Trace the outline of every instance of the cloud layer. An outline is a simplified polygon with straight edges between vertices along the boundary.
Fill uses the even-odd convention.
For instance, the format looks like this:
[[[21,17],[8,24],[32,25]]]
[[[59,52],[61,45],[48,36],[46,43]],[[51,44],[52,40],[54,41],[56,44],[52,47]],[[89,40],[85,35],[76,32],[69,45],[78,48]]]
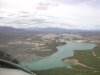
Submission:
[[[36,27],[58,27],[70,29],[100,29],[100,4],[99,6],[100,2],[99,0],[0,0],[0,26],[10,26],[19,28]]]

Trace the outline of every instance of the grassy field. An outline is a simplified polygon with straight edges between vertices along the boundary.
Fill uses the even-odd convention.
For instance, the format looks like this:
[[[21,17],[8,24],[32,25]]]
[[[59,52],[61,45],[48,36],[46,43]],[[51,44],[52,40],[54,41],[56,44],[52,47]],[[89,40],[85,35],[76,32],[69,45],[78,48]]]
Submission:
[[[78,50],[74,51],[74,56],[72,57],[70,57],[70,59],[74,59],[72,58],[76,59],[81,63],[85,65],[87,65],[87,67],[84,67],[80,65],[73,65],[72,68],[62,68],[64,67],[60,68],[56,68],[48,70],[34,71],[39,75],[100,75],[100,57],[99,59],[100,55],[100,46],[99,46],[95,47],[95,48],[91,50],[86,50],[88,51],[84,50]],[[87,68],[90,67],[92,68]]]

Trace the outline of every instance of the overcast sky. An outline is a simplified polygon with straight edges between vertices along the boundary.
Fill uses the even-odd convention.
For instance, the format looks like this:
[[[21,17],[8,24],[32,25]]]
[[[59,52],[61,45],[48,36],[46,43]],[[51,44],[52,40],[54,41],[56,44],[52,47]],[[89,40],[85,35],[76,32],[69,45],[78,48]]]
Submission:
[[[95,29],[100,29],[100,0],[0,0],[0,26],[10,26],[19,28],[36,27],[58,27],[70,29],[90,29],[88,30]]]

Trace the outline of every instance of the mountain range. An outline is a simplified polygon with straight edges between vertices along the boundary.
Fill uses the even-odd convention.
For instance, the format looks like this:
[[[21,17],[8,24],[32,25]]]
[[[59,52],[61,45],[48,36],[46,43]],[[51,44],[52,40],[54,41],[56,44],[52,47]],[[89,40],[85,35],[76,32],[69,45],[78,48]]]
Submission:
[[[58,33],[71,32],[75,33],[82,32],[96,32],[94,31],[99,32],[100,32],[100,31],[96,30],[98,31],[94,30],[96,31],[85,30],[75,29],[67,29],[54,27],[40,28],[35,28],[37,27],[31,28],[25,28],[23,29],[19,28],[21,29],[17,28],[9,27],[5,26],[1,26],[3,27],[0,27],[0,33],[15,33],[28,32],[32,32],[37,33],[35,32],[40,32],[53,33]]]

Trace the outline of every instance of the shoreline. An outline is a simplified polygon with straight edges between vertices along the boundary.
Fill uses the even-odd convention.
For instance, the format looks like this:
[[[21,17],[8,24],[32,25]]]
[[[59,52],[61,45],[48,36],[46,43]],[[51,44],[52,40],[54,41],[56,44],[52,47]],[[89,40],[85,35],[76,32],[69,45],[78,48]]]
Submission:
[[[60,46],[68,44],[65,42],[54,42],[46,48],[49,50],[50,48],[50,51],[42,51],[44,52],[40,51],[42,52],[37,52],[36,54],[42,57],[50,56],[51,55],[57,52],[58,51],[57,47]]]
[[[76,55],[77,51],[81,51],[79,50],[76,51],[75,49],[74,54],[74,55],[70,57],[66,57],[61,60],[64,62],[69,62],[74,64],[70,66],[77,65],[88,68],[92,69],[96,69],[92,67],[90,67],[82,63],[76,58],[75,57],[75,53]],[[91,52],[94,57],[98,58],[94,51],[95,48],[100,47],[98,44],[97,46],[92,49]],[[89,51],[89,50],[88,49],[88,51]]]

